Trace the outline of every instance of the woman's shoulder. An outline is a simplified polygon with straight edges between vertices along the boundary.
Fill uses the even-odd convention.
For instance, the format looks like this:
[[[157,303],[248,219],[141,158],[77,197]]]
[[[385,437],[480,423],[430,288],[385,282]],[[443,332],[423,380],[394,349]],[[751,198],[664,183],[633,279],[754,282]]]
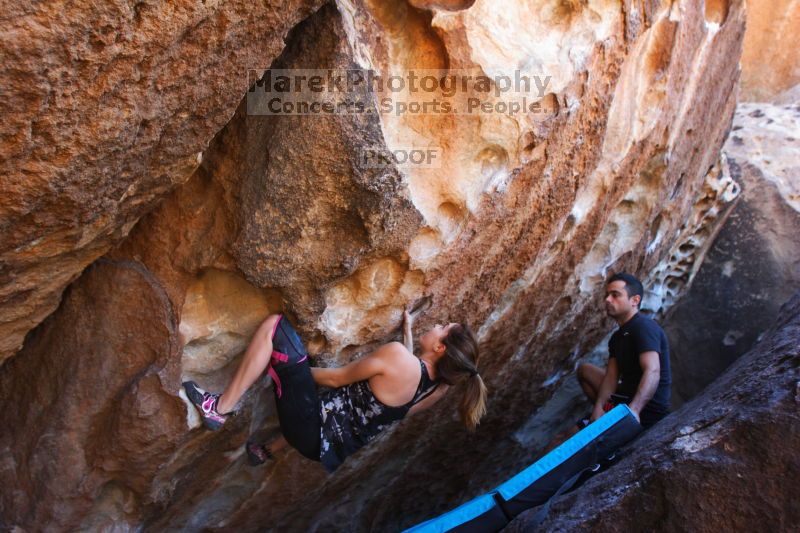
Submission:
[[[382,345],[375,353],[379,353],[379,352],[383,355],[390,357],[404,357],[413,356],[413,354],[407,349],[405,345],[397,341],[393,341]]]
[[[387,368],[391,369],[392,373],[396,373],[399,369],[404,369],[409,372],[414,372],[414,369],[419,367],[419,359],[407,349],[405,345],[399,342],[391,342],[383,345],[379,348],[373,354],[382,360]]]

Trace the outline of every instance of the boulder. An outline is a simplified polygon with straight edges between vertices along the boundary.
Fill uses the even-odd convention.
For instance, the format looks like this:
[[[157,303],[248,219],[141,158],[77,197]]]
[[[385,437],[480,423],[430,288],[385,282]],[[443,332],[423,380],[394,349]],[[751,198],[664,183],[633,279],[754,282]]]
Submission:
[[[737,108],[731,133],[724,147],[730,175],[741,185],[742,193],[704,259],[702,266],[685,295],[665,316],[663,324],[671,343],[673,379],[673,399],[676,406],[700,392],[737,358],[748,351],[777,318],[780,307],[800,285],[800,176],[800,107],[793,105],[780,106],[768,104],[742,103]]]
[[[7,488],[0,496],[2,524],[37,530],[39,526],[60,530],[77,529],[88,515],[98,527],[113,524],[133,526],[141,519],[142,508],[165,496],[151,491],[150,484],[174,449],[185,439],[186,410],[174,393],[180,370],[177,319],[162,287],[139,263],[98,261],[67,292],[60,308],[29,336],[24,350],[0,368],[0,397],[15,404],[14,409],[3,409],[0,420],[4,429],[0,438],[0,479]],[[100,520],[105,514],[117,519]]]
[[[164,2],[80,1],[74,2],[18,3],[8,7],[0,25],[0,74],[3,84],[0,173],[3,177],[0,192],[0,362],[21,347],[25,334],[56,308],[63,290],[89,264],[119,243],[139,220],[196,170],[212,138],[230,119],[245,91],[283,49],[283,38],[291,27],[322,4],[317,0],[299,0],[277,3],[237,1],[211,2],[188,0]]]

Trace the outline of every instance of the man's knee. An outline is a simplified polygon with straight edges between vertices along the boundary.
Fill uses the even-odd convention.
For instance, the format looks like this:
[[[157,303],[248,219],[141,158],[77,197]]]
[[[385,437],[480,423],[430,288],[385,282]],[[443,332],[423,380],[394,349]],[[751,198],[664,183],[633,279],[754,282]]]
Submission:
[[[581,363],[578,367],[576,373],[577,378],[579,382],[583,382],[587,380],[587,372],[589,364],[587,363]]]

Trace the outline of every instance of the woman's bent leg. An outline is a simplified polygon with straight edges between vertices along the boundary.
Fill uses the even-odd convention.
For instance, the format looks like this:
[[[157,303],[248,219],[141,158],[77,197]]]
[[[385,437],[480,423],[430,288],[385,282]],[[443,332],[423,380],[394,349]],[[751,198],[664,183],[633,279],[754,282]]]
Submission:
[[[281,319],[280,315],[270,315],[261,325],[255,333],[233,378],[219,399],[216,410],[221,413],[227,413],[231,411],[244,393],[264,372],[269,365],[273,347],[272,338],[277,322]]]

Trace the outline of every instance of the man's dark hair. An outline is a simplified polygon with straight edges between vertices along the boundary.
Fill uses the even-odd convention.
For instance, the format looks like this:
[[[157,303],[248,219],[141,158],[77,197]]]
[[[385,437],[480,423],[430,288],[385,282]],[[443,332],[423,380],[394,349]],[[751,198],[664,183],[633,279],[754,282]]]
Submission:
[[[624,281],[626,292],[629,298],[637,295],[640,296],[640,305],[644,292],[642,283],[634,276],[626,272],[621,272],[615,274],[608,278],[606,285],[607,285],[615,281]]]

